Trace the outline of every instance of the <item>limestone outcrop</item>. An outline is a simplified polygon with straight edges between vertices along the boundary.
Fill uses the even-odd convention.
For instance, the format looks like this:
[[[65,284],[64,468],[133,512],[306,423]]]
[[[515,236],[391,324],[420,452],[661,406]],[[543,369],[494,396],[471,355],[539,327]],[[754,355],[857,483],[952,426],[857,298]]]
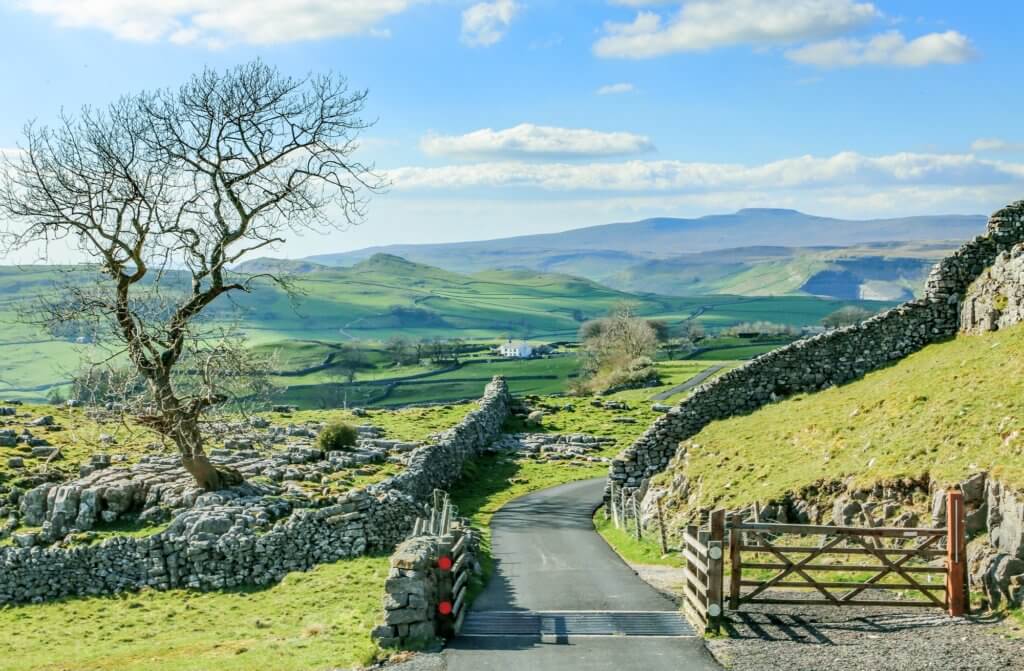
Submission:
[[[489,383],[477,406],[458,425],[440,434],[433,444],[403,452],[405,471],[384,481],[316,504],[303,497],[256,486],[193,495],[192,490],[150,485],[145,494],[169,506],[179,504],[167,529],[146,538],[118,536],[93,545],[40,546],[34,540],[15,533],[16,547],[0,548],[0,604],[43,601],[71,595],[109,594],[146,587],[210,589],[275,582],[291,571],[308,569],[321,563],[371,552],[388,551],[408,536],[416,518],[424,514],[425,501],[435,488],[445,488],[457,479],[466,460],[483,452],[498,436],[512,405],[506,382],[500,376]],[[84,523],[94,511],[113,512],[142,497],[142,489],[113,493],[113,488],[99,489],[105,477],[102,470],[86,476],[86,483],[55,485],[29,490],[22,502],[24,514],[54,526]]]

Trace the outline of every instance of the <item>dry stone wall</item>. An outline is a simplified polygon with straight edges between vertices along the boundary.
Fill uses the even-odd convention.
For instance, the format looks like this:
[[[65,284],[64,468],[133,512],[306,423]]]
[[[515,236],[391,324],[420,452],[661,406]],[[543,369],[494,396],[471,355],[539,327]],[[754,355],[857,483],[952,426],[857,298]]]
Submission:
[[[228,493],[202,494],[190,509],[176,517],[166,530],[148,538],[116,537],[93,546],[4,548],[0,552],[0,603],[39,602],[71,595],[109,594],[149,587],[159,589],[179,588],[208,589],[272,583],[291,571],[306,570],[318,564],[375,551],[388,551],[408,536],[415,519],[424,513],[424,499],[436,488],[446,487],[458,477],[466,460],[483,451],[499,434],[512,405],[506,382],[498,376],[487,386],[478,406],[455,427],[441,434],[435,444],[415,449],[405,471],[381,483],[343,495],[331,506],[291,511],[288,502],[279,497],[235,497]]]
[[[858,324],[805,339],[761,356],[697,388],[694,393],[661,417],[632,445],[611,462],[608,485],[631,491],[644,488],[651,477],[665,469],[682,441],[694,435],[712,421],[752,411],[775,400],[794,393],[816,391],[853,380],[957,332],[961,302],[971,284],[1004,253],[1024,241],[1024,201],[1019,201],[991,215],[986,231],[937,264],[928,276],[924,297],[903,304]]]

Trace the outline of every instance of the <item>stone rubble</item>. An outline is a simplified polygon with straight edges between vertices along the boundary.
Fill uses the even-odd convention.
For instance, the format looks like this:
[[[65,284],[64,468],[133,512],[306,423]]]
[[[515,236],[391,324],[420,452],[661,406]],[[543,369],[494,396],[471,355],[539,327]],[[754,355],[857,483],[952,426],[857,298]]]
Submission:
[[[545,460],[559,460],[576,459],[593,462],[607,463],[611,461],[605,457],[594,456],[592,453],[601,449],[605,445],[616,442],[614,438],[600,437],[584,434],[516,433],[504,435],[493,443],[487,450],[495,452],[505,452],[532,455]]]

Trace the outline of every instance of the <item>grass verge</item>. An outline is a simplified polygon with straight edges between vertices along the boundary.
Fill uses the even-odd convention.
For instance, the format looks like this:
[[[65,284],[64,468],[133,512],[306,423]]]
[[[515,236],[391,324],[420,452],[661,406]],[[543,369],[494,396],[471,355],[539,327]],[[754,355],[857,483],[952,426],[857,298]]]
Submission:
[[[0,671],[28,670],[118,671],[128,669],[143,671],[187,671],[272,669],[276,671],[318,671],[371,663],[379,652],[367,635],[379,616],[380,600],[388,568],[388,557],[364,557],[321,566],[306,573],[291,573],[280,583],[269,587],[203,593],[180,590],[162,592],[150,591],[120,596],[69,599],[51,603],[0,608]]]

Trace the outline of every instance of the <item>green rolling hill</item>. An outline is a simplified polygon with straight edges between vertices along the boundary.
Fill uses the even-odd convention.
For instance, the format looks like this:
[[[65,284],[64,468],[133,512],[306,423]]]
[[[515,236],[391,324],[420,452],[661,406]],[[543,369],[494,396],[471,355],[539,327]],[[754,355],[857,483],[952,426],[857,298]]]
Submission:
[[[398,333],[412,340],[437,337],[493,341],[509,337],[541,341],[573,340],[582,321],[606,314],[616,304],[628,302],[639,315],[662,319],[675,326],[694,318],[712,329],[744,322],[766,320],[799,326],[817,324],[823,316],[850,302],[805,296],[759,297],[728,295],[674,297],[612,289],[592,281],[567,275],[518,270],[487,271],[466,275],[412,262],[391,255],[376,255],[351,267],[341,268],[263,261],[246,266],[246,271],[263,272],[270,270],[295,272],[296,299],[264,280],[253,293],[213,304],[210,315],[215,321],[238,323],[254,346],[280,348],[288,359],[301,342],[382,341]],[[19,307],[28,304],[34,296],[55,291],[55,282],[70,269],[0,267],[0,317],[8,326],[0,337],[0,396],[42,399],[50,388],[70,379],[87,344],[79,341],[73,329],[55,337],[20,321]],[[80,268],[69,276],[85,279],[89,271]],[[869,301],[868,306],[877,310],[889,303]]]
[[[681,296],[696,296],[720,293],[748,295],[803,294],[849,299],[904,300],[922,283],[930,265],[985,228],[983,216],[942,215],[870,220],[847,220],[815,216],[784,209],[744,209],[735,213],[690,219],[662,218],[589,227],[557,233],[468,242],[387,246],[310,257],[305,262],[331,266],[350,266],[381,252],[458,272],[474,272],[494,268],[515,268],[582,276],[619,290]]]

